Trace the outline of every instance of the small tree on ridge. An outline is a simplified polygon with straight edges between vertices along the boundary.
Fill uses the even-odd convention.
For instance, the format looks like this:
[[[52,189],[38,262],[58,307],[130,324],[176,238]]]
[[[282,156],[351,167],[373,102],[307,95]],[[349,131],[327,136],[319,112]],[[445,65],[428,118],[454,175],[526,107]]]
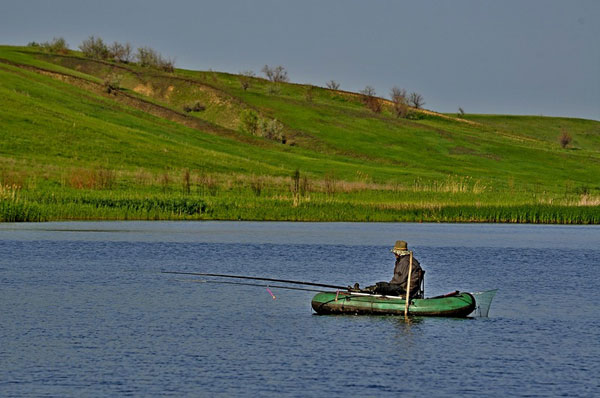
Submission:
[[[275,67],[270,67],[266,64],[261,70],[271,82],[288,82],[289,80],[287,73],[287,71],[284,67],[280,65]]]
[[[376,93],[373,87],[367,85],[364,89],[359,92],[362,94],[362,100],[369,109],[376,113],[380,113],[382,109],[381,101],[376,97]]]
[[[422,95],[415,92],[412,92],[409,96],[408,98],[409,104],[413,106],[414,108],[418,109],[422,108],[422,107],[425,103],[424,99]]]
[[[331,89],[332,90],[338,90],[340,86],[340,84],[334,80],[331,80],[327,82],[326,83],[327,88]]]
[[[109,56],[109,51],[108,47],[100,37],[96,37],[92,35],[87,39],[84,40],[79,46],[79,48],[86,57],[98,59],[107,59]]]
[[[407,117],[408,113],[407,94],[405,89],[401,89],[394,85],[390,92],[390,96],[394,105],[394,111],[397,117]]]

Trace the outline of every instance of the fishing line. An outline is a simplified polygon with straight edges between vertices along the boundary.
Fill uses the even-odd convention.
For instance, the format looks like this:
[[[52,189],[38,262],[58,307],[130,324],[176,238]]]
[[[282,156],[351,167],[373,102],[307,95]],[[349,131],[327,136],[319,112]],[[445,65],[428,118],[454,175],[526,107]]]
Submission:
[[[186,280],[180,279],[179,281],[193,282],[198,283],[206,283],[223,284],[238,285],[259,287],[272,288],[277,289],[277,288],[281,289],[294,290],[316,292],[323,292],[323,290],[309,289],[305,288],[293,287],[289,287],[277,285],[265,284],[258,284],[242,282],[219,281],[207,280]]]
[[[280,279],[260,277],[249,276],[235,275],[226,274],[206,273],[186,272],[176,271],[161,271],[161,273],[187,275],[206,276],[227,278],[244,279],[265,281],[305,285],[321,287],[337,289],[345,290],[349,290],[349,286],[343,286],[311,282],[300,281]]]

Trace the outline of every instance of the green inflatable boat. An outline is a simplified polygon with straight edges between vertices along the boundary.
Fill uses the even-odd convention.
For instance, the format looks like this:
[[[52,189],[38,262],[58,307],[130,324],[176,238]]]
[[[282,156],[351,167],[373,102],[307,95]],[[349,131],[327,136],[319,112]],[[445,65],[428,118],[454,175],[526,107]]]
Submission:
[[[385,296],[372,294],[340,291],[341,292],[322,292],[315,295],[312,300],[312,307],[317,314],[351,314],[360,315],[364,314],[381,315],[404,315],[405,309],[405,298],[394,296]],[[411,299],[408,309],[408,315],[416,316],[466,317],[473,312],[476,306],[476,300],[471,293],[457,291],[446,295],[422,299]]]

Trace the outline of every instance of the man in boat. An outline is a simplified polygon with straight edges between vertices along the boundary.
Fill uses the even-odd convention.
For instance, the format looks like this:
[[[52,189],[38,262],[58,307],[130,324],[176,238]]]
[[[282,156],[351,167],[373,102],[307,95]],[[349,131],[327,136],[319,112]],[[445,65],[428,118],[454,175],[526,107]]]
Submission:
[[[372,286],[368,286],[365,290],[371,293],[393,296],[405,296],[410,265],[410,252],[407,247],[407,242],[398,240],[392,250],[396,258],[393,277],[389,282],[379,282]],[[410,298],[423,298],[423,290],[422,285],[425,271],[421,268],[418,260],[412,257],[412,267],[410,289]]]

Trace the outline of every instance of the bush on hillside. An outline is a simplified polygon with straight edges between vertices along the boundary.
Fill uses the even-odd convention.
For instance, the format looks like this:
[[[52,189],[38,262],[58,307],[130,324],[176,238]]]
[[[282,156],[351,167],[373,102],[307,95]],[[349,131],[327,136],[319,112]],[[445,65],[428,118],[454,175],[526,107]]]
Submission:
[[[331,80],[326,83],[327,88],[331,89],[332,90],[338,90],[340,86],[340,84],[334,80]]]
[[[79,45],[79,49],[82,51],[83,55],[90,58],[100,59],[104,60],[109,58],[109,48],[100,37],[96,37],[92,35],[87,39],[86,39]]]
[[[250,109],[246,109],[240,115],[240,131],[248,133],[257,136],[280,142],[285,144],[287,140],[283,132],[284,128],[283,124],[276,119],[265,119],[261,117],[254,111]]]
[[[115,41],[108,49],[109,55],[110,58],[117,62],[128,63],[132,61],[132,48],[130,43],[121,44]]]
[[[414,108],[419,109],[425,104],[425,102],[422,95],[415,92],[412,92],[409,96],[408,98],[409,104],[413,106]]]
[[[141,47],[137,49],[137,53],[136,58],[140,65],[144,67],[152,67],[156,68],[161,69],[168,72],[173,72],[175,63],[174,59],[169,59],[163,58],[163,56],[155,50],[149,47]]]
[[[407,101],[407,94],[405,89],[401,89],[395,86],[390,90],[390,96],[394,105],[394,111],[397,117],[406,118],[409,112]]]
[[[92,35],[80,44],[79,48],[86,57],[104,60],[112,60],[125,63],[131,62],[132,58],[132,48],[129,43],[123,44],[115,41],[110,46],[105,43],[102,38],[96,37]]]
[[[263,137],[271,140],[278,141],[285,144],[286,138],[283,133],[284,125],[276,119],[269,120],[265,119],[259,119],[258,129],[259,135]]]
[[[372,97],[376,96],[376,92],[374,88],[368,85],[364,88],[366,89],[361,90],[360,93],[361,94],[366,97]]]
[[[42,43],[41,46],[44,50],[52,53],[61,54],[67,54],[69,50],[68,45],[65,39],[61,37],[53,38],[51,41]]]
[[[115,93],[121,88],[121,84],[122,76],[117,74],[111,74],[104,78],[103,83],[103,85],[105,90],[108,94]]]
[[[243,90],[247,90],[251,85],[252,80],[255,76],[254,72],[250,70],[239,73],[241,74],[240,75],[240,84]]]
[[[375,113],[380,113],[382,109],[382,105],[380,99],[376,97],[376,93],[374,88],[370,86],[366,86],[365,89],[360,91],[362,95],[362,101],[369,109]]]
[[[563,149],[568,147],[567,146],[572,142],[572,138],[568,131],[564,129],[561,129],[561,132],[558,138],[559,143]]]
[[[240,130],[247,133],[254,135],[258,132],[258,123],[259,119],[257,114],[255,111],[248,109],[245,110],[240,113]]]
[[[420,112],[416,112],[412,110],[408,110],[407,114],[405,116],[406,119],[413,120],[420,120],[425,118],[425,116],[424,114]]]
[[[137,49],[136,59],[140,66],[147,67],[157,66],[159,63],[159,59],[160,55],[153,49],[149,47],[141,47]]]
[[[191,112],[200,112],[206,110],[205,106],[200,103],[200,101],[194,101],[194,102],[187,104],[183,105],[183,110],[188,113]]]
[[[266,64],[261,70],[271,82],[288,82],[289,80],[286,69],[281,65],[274,67],[270,67]]]
[[[171,73],[173,73],[175,69],[175,62],[174,58],[170,58],[166,59],[161,57],[159,63],[158,68],[164,71]]]

